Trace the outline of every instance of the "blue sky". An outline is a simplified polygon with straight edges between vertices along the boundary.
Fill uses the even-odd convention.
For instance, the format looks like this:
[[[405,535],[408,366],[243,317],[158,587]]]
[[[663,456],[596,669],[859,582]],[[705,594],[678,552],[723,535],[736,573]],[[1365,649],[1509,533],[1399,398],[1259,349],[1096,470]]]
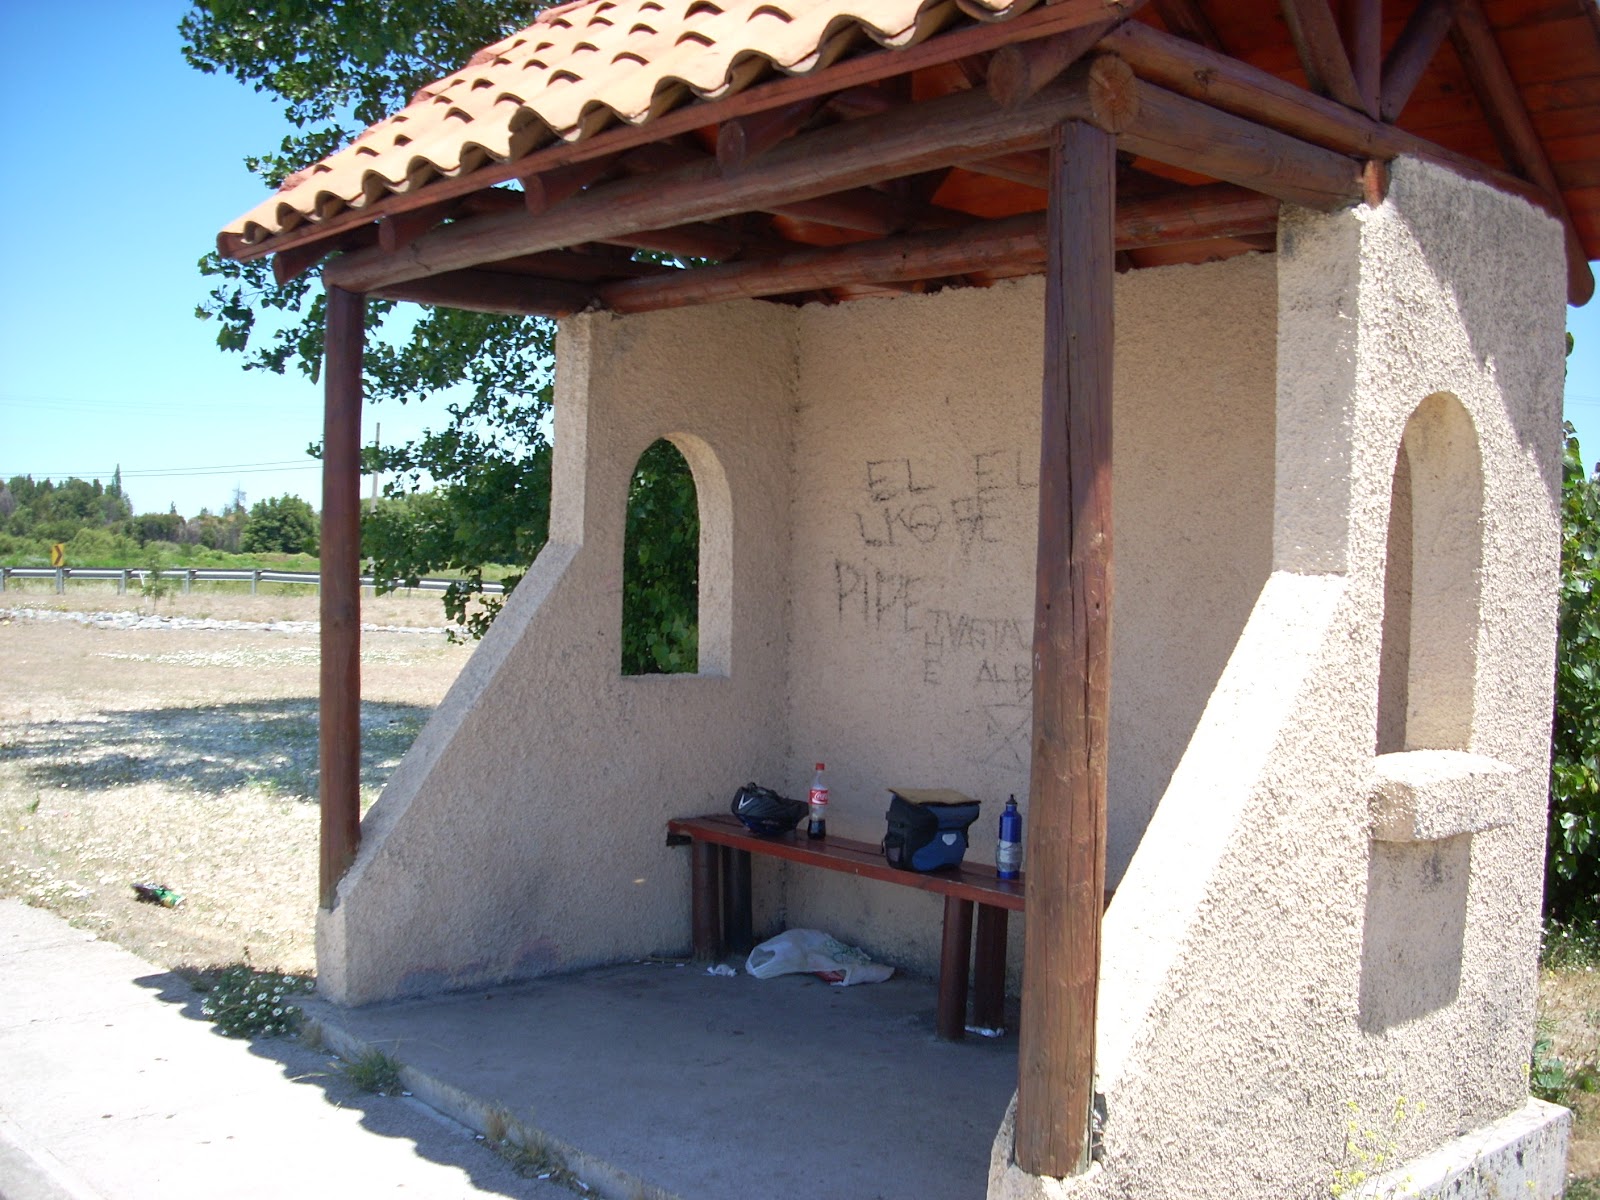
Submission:
[[[194,266],[222,224],[255,204],[265,193],[240,163],[246,154],[273,146],[283,127],[269,101],[226,77],[202,75],[183,62],[176,27],[187,5],[163,0],[89,0],[75,4],[0,3],[0,44],[10,48],[0,78],[0,164],[0,386],[0,480],[13,475],[107,477],[120,463],[126,489],[140,511],[219,509],[241,487],[250,501],[293,492],[320,506],[318,471],[304,447],[321,435],[320,389],[299,376],[283,378],[240,370],[240,359],[214,347],[216,327],[192,315],[206,289]],[[1591,465],[1600,459],[1600,304],[1568,312],[1578,347],[1569,365],[1567,407]],[[390,406],[364,414],[364,437],[380,423],[385,443],[416,434],[438,405]]]
[[[246,154],[273,147],[284,129],[270,102],[229,78],[200,74],[183,61],[177,27],[187,5],[165,0],[91,0],[75,4],[0,3],[0,45],[8,48],[0,85],[0,176],[0,475],[108,477],[120,463],[126,489],[139,511],[220,509],[240,486],[251,502],[290,491],[320,505],[319,471],[304,449],[321,435],[321,390],[303,378],[248,372],[215,345],[216,326],[192,315],[207,289],[194,266],[221,226],[266,195],[241,164]],[[422,428],[423,406],[391,406],[364,414],[365,437],[380,422],[385,443]]]

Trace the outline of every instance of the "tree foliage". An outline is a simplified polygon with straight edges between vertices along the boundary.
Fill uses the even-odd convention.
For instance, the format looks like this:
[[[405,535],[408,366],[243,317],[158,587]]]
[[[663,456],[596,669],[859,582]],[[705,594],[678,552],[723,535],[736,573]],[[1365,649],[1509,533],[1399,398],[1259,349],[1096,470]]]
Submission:
[[[1566,429],[1563,469],[1561,571],[1558,660],[1548,828],[1545,915],[1568,924],[1600,921],[1600,477],[1586,473],[1579,445],[1570,422]]]
[[[125,534],[133,509],[122,489],[119,469],[109,486],[73,477],[59,484],[48,479],[36,481],[30,476],[14,476],[0,490],[0,512],[4,512],[3,531],[15,537],[53,542],[68,542],[83,528],[106,529]]]
[[[427,308],[417,320],[397,319],[393,303],[368,300],[364,388],[370,400],[409,403],[449,391],[441,426],[406,444],[367,450],[366,468],[390,475],[385,494],[395,498],[436,483],[440,494],[415,506],[380,509],[363,534],[379,577],[405,579],[442,571],[463,571],[463,583],[446,595],[447,612],[479,635],[499,606],[493,597],[475,611],[484,563],[527,563],[544,540],[548,509],[548,427],[554,330],[549,321]],[[287,127],[281,143],[245,158],[245,166],[270,188],[347,143],[363,128],[401,108],[417,90],[459,66],[477,49],[527,25],[540,5],[509,0],[196,0],[180,25],[186,59],[201,71],[225,73],[280,102]],[[314,271],[279,287],[265,259],[240,265],[211,253],[199,263],[212,288],[196,315],[219,322],[218,346],[242,355],[244,368],[320,377],[325,301]]]
[[[308,502],[296,496],[287,494],[278,498],[260,501],[251,507],[241,538],[241,549],[247,553],[302,553],[314,555],[318,552],[318,526],[316,514]]]
[[[622,636],[622,669],[625,674],[696,672],[698,665],[698,568],[699,526],[697,498],[692,474],[680,451],[670,441],[658,440],[641,455],[630,488],[625,531]]]
[[[554,326],[544,320],[425,308],[398,312],[392,303],[368,300],[364,388],[370,400],[412,403],[447,392],[439,425],[408,444],[367,449],[365,468],[386,474],[386,503],[364,518],[363,547],[378,578],[403,581],[442,571],[463,576],[445,595],[446,613],[473,637],[483,634],[502,601],[481,592],[485,564],[529,564],[548,536]],[[514,0],[195,0],[180,26],[186,59],[200,71],[225,73],[280,102],[287,132],[279,144],[246,157],[244,165],[270,187],[330,154],[363,129],[402,107],[418,89],[457,68],[480,48],[528,25],[541,3]],[[200,260],[211,289],[196,315],[218,322],[218,346],[241,355],[246,369],[320,376],[325,302],[314,271],[279,287],[265,259],[241,265],[212,254]],[[637,477],[628,502],[651,512],[639,553],[653,568],[665,563],[695,517],[693,486],[685,463],[661,455],[661,472],[649,466]],[[653,614],[679,632],[666,642],[626,634],[639,669],[662,670],[693,659],[695,608],[664,612],[674,591],[662,574],[647,571],[626,606],[630,614]]]

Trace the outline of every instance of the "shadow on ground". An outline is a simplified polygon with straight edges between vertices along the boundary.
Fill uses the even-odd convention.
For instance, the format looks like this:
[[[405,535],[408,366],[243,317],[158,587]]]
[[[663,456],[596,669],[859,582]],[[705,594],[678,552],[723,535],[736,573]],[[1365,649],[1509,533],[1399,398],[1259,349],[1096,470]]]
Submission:
[[[533,1200],[559,1194],[553,1185],[519,1175],[515,1168],[478,1140],[473,1132],[410,1098],[364,1092],[348,1079],[339,1061],[330,1053],[313,1047],[294,1037],[242,1038],[253,1055],[277,1063],[286,1081],[319,1088],[331,1106],[361,1112],[360,1125],[374,1135],[411,1140],[419,1158],[464,1171],[478,1194]],[[178,1007],[184,1017],[207,1022],[202,1010],[203,997],[178,970],[140,977],[134,982],[150,990],[158,1000]]]
[[[318,701],[311,697],[194,706],[104,711],[80,718],[44,722],[0,733],[0,763],[18,762],[29,781],[38,787],[105,788],[159,782],[218,795],[253,785],[296,800],[317,801]],[[426,706],[395,703],[361,703],[361,783],[364,788],[380,788],[433,711]]]

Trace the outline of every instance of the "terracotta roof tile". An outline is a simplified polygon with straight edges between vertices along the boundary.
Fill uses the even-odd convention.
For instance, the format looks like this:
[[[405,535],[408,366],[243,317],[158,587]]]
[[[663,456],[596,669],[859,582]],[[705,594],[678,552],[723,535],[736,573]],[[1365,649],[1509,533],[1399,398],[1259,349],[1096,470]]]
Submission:
[[[696,98],[715,99],[741,90],[773,72],[799,76],[821,69],[848,52],[875,44],[888,47],[911,46],[964,16],[986,21],[1013,16],[1034,6],[1039,0],[583,0],[543,11],[532,26],[476,53],[464,68],[419,91],[406,108],[362,133],[350,146],[288,180],[277,193],[223,230],[254,242],[312,219],[325,219],[348,207],[359,208],[392,193],[412,191],[433,179],[470,172],[486,162],[515,160],[552,141],[586,138],[615,123],[641,124]]]

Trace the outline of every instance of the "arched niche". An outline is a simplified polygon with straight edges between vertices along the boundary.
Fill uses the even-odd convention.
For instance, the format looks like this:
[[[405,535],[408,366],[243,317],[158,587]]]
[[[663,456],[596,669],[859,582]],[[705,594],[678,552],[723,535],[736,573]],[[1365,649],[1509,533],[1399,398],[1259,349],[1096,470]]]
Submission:
[[[1470,750],[1475,712],[1476,649],[1480,622],[1483,502],[1482,460],[1476,428],[1460,401],[1447,393],[1436,393],[1422,402],[1406,422],[1392,478],[1387,547],[1376,747],[1378,754],[1415,750]]]
[[[623,592],[623,674],[727,675],[731,667],[731,504],[726,476],[714,451],[701,437],[676,432],[655,441],[641,453],[629,480],[624,535]],[[685,622],[685,610],[694,616]]]

